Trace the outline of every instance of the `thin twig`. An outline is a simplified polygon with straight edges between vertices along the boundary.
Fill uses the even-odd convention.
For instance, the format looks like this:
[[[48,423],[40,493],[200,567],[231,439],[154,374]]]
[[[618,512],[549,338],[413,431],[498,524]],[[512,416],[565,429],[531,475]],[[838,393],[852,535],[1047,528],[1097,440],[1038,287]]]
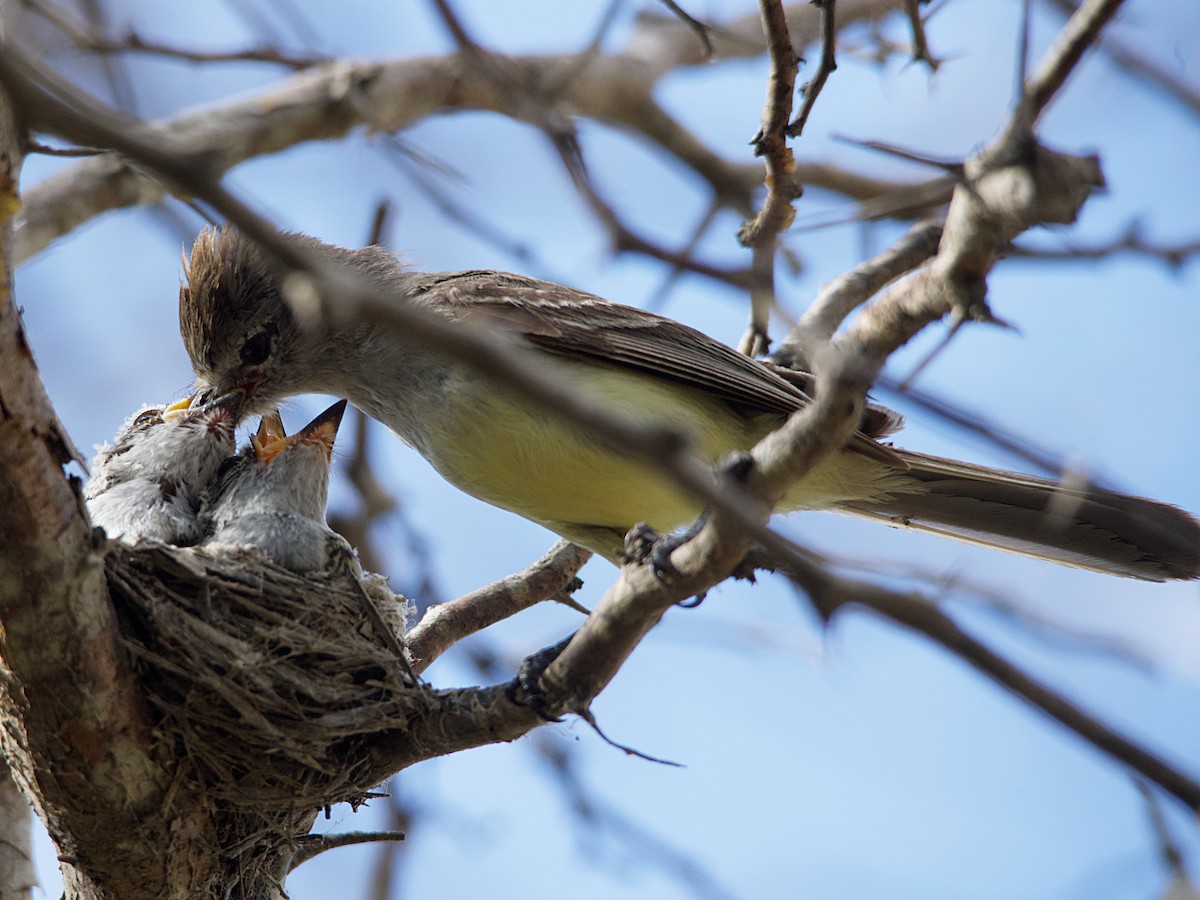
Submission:
[[[684,10],[673,0],[658,0],[664,5],[696,35],[701,44],[705,60],[713,58],[714,50],[710,34],[713,30],[711,26],[694,18]]]
[[[715,221],[722,207],[715,198],[693,229],[687,241],[678,252],[686,259],[692,259],[701,241]],[[661,307],[685,271],[682,265],[672,264],[662,282],[645,302],[645,308],[653,311]]]
[[[839,577],[812,563],[805,552],[785,539],[773,534],[768,550],[781,564],[780,569],[802,589],[826,621],[847,605],[859,605],[933,640],[1021,699],[1034,706],[1107,755],[1163,788],[1193,810],[1200,810],[1200,782],[1130,740],[1014,665],[965,631],[930,600],[916,593],[901,594],[867,582]]]
[[[940,65],[940,61],[934,58],[930,50],[925,29],[925,25],[920,12],[921,0],[904,0],[904,10],[909,22],[910,30],[913,38],[912,59],[916,62],[924,62],[928,67],[930,71],[936,73]]]
[[[580,755],[569,753],[570,745],[558,740],[550,741],[537,734],[533,738],[539,757],[547,763],[543,768],[557,784],[575,821],[582,827],[619,840],[635,856],[646,863],[660,868],[669,876],[679,880],[696,900],[735,900],[736,894],[719,883],[713,873],[706,871],[702,864],[703,854],[687,848],[686,840],[678,847],[605,800],[610,792],[589,788],[585,783]],[[595,839],[587,835],[589,844]]]
[[[821,9],[821,54],[817,69],[812,79],[802,86],[801,91],[803,98],[801,107],[795,118],[787,128],[787,135],[791,137],[800,136],[818,97],[830,74],[837,69],[836,56],[836,41],[835,0],[812,0]]]
[[[1019,102],[1022,95],[1030,64],[1029,53],[1031,37],[1033,12],[1032,0],[1022,0],[1019,24],[1019,35],[1015,71],[1016,77],[1015,96]]]
[[[1028,438],[1017,435],[974,411],[911,385],[903,386],[886,374],[882,374],[875,382],[876,389],[903,398],[904,402],[922,409],[931,415],[1007,453],[1047,475],[1056,478],[1067,472],[1069,468],[1061,456],[1046,448],[1038,446]],[[1111,488],[1111,484],[1103,483],[1103,486]],[[1096,483],[1090,476],[1089,481]]]
[[[769,329],[770,315],[775,306],[775,241],[768,244],[756,244],[752,250],[752,282],[750,290],[750,314],[747,329],[737,348],[748,356],[757,357],[765,354],[770,347]]]
[[[584,164],[580,146],[563,135],[547,133],[547,137],[559,155],[575,186],[598,220],[606,227],[614,253],[637,252],[669,264],[683,271],[698,274],[737,287],[747,287],[753,282],[753,274],[746,270],[721,268],[693,258],[690,246],[678,251],[668,249],[645,238],[631,229],[601,195],[590,177]]]
[[[1123,0],[1087,0],[1070,18],[1059,33],[1052,47],[1024,84],[1022,106],[1027,108],[1029,124],[1033,124],[1060,89],[1085,52],[1095,44],[1103,27],[1114,15]]]
[[[313,834],[305,835],[298,840],[299,845],[290,862],[289,872],[318,855],[332,849],[365,843],[382,842],[396,842],[406,840],[406,834],[398,831],[382,831],[378,832],[354,832],[319,835]]]
[[[1067,242],[1060,248],[1033,246],[1026,242],[1014,244],[1011,256],[1032,261],[1071,262],[1085,262],[1110,258],[1123,254],[1132,254],[1160,261],[1173,270],[1178,270],[1188,262],[1200,255],[1200,238],[1168,244],[1157,244],[1147,239],[1142,233],[1139,224],[1135,222],[1120,236],[1111,240],[1090,244]]]
[[[77,157],[94,157],[108,151],[89,147],[57,147],[34,141],[28,144],[25,148],[26,154],[38,154],[52,156],[72,158]]]
[[[1187,881],[1187,875],[1183,850],[1173,836],[1160,802],[1151,785],[1138,778],[1134,783],[1144,799],[1151,828],[1160,851],[1162,862],[1175,878]]]
[[[790,225],[795,215],[792,201],[800,196],[801,190],[794,177],[795,161],[787,140],[788,120],[791,113],[797,68],[799,61],[790,36],[786,15],[779,0],[759,0],[764,32],[767,36],[770,65],[766,100],[759,129],[751,141],[755,155],[764,158],[768,193],[756,216],[741,227],[737,237],[744,246],[755,247],[763,243],[773,248],[778,235]]]
[[[147,40],[131,29],[119,38],[108,38],[95,35],[81,38],[77,45],[82,49],[104,54],[125,53],[140,53],[165,57],[193,63],[205,63],[257,62],[278,65],[295,70],[301,70],[329,61],[327,57],[316,55],[301,55],[288,53],[276,47],[266,45],[230,51],[203,51]]]

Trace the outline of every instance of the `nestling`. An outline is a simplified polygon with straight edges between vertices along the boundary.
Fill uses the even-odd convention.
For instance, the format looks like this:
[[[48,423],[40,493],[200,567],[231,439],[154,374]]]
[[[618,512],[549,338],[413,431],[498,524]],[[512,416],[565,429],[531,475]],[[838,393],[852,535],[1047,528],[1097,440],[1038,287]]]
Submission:
[[[112,444],[99,448],[83,495],[93,524],[103,528],[109,537],[133,543],[140,539],[152,539],[178,545],[195,544],[203,534],[197,517],[201,492],[215,476],[222,462],[235,451],[234,432],[245,395],[239,391],[228,393],[211,402],[190,408],[191,398],[166,407],[151,406],[138,411],[122,429]]]

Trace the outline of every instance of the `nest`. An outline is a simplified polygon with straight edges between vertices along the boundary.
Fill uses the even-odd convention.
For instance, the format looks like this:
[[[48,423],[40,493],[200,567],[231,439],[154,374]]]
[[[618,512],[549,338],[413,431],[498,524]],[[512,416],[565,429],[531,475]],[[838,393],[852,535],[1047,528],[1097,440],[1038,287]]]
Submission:
[[[215,557],[200,550],[143,544],[135,547],[113,544],[105,558],[110,591],[146,697],[156,717],[160,759],[175,770],[183,786],[236,808],[318,809],[336,802],[361,800],[371,785],[367,771],[367,743],[381,732],[403,732],[411,716],[426,705],[429,692],[406,685],[400,663],[366,621],[355,577],[298,576],[254,554]],[[367,576],[362,585],[402,623],[406,606],[377,576]]]

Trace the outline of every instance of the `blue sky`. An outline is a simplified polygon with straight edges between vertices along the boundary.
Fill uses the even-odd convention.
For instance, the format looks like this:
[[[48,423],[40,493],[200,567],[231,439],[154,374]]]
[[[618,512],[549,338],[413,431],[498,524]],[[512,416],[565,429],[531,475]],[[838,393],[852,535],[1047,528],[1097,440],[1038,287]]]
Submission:
[[[766,578],[756,586],[721,585],[697,611],[672,610],[594,707],[612,738],[686,765],[677,770],[622,756],[577,722],[546,729],[540,739],[569,749],[594,796],[690,857],[733,897],[1140,898],[1160,894],[1166,884],[1140,796],[1125,772],[926,641],[854,612],[824,630],[784,583]],[[967,327],[922,375],[920,385],[980,411],[1126,489],[1200,511],[1200,482],[1193,473],[1200,422],[1192,397],[1200,376],[1200,267],[1126,258],[1057,267],[1008,259],[989,282],[992,308],[1020,331]],[[402,138],[463,175],[448,187],[462,202],[535,249],[536,261],[519,261],[448,224],[389,162],[377,136],[303,147],[239,166],[228,182],[285,226],[343,244],[361,243],[378,198],[396,203],[390,243],[423,269],[504,268],[557,279],[635,306],[654,295],[665,273],[641,258],[614,258],[536,133],[491,115],[457,115],[421,123]],[[1020,608],[1076,632],[1121,642],[1153,665],[1141,666],[1042,636],[966,596],[947,601],[962,623],[1068,695],[1194,774],[1200,774],[1200,598],[1194,585],[1144,585],[1046,565],[823,513],[790,518],[787,533],[825,551],[915,565],[993,585]],[[47,388],[75,441],[85,449],[108,438],[140,402],[178,397],[191,379],[174,320],[182,235],[143,210],[121,210],[89,223],[18,269],[17,293]],[[612,835],[579,829],[525,741],[426,763],[400,775],[394,788],[426,811],[411,834],[406,896],[538,897],[568,890],[575,898],[695,896],[659,866]],[[897,61],[880,69],[845,52],[796,152],[887,174],[921,176],[921,170],[847,146],[833,136],[884,140],[944,158],[971,153],[999,130],[1011,99],[1017,3],[948,3],[932,21],[930,40],[947,61],[937,76]],[[1030,235],[1041,246],[1113,237],[1137,217],[1152,238],[1192,240],[1200,201],[1200,128],[1172,104],[1092,56],[1047,117],[1042,135],[1053,147],[1101,154],[1110,189],[1089,202],[1079,226]],[[378,471],[428,538],[441,591],[452,597],[523,567],[553,542],[549,533],[450,489],[417,455],[380,430],[372,447]],[[586,125],[582,139],[598,184],[637,225],[667,243],[681,243],[706,207],[695,180],[627,136]],[[727,157],[746,161],[762,107],[762,60],[718,64],[665,79],[658,96],[686,123]],[[424,3],[359,1],[332,16],[324,3],[298,2],[329,52],[380,57],[442,53],[450,46]],[[571,52],[587,42],[603,3],[456,3],[480,40],[506,52]],[[151,118],[286,77],[249,64],[216,71],[142,58],[130,62],[141,111]],[[831,278],[897,236],[895,227],[846,225],[792,236],[806,271],[780,279],[781,299],[796,312]],[[1195,83],[1200,13],[1193,3],[1128,2],[1118,33]],[[125,3],[114,23],[137,22],[144,36],[220,48],[250,40],[225,5]],[[687,277],[660,310],[733,344],[744,329],[744,297]],[[293,900],[362,895],[374,848],[348,848],[317,858],[288,881]],[[533,610],[495,629],[493,641],[515,661],[571,631],[576,616],[561,607]],[[914,413],[900,445],[1012,468],[1014,461]],[[320,829],[380,828],[382,804],[355,814],[341,807]],[[453,654],[428,672],[437,686],[472,683],[477,675]],[[727,214],[704,247],[722,261],[741,262]],[[1169,822],[1194,865],[1198,845],[1188,817],[1166,800]],[[614,571],[600,560],[584,569],[583,604],[598,598]],[[903,374],[942,336],[933,329],[895,359],[892,371]],[[814,190],[799,202],[801,221],[843,208]],[[325,407],[325,398],[302,398],[283,414],[291,427]],[[398,550],[387,557],[394,587],[413,583],[412,563]],[[24,169],[27,187],[64,163],[33,157]],[[1054,35],[1057,18],[1038,15],[1033,39],[1039,49]],[[695,13],[752,10],[752,3],[689,5]],[[394,525],[378,536],[379,546],[400,546]],[[345,485],[334,481],[334,505],[350,502]]]

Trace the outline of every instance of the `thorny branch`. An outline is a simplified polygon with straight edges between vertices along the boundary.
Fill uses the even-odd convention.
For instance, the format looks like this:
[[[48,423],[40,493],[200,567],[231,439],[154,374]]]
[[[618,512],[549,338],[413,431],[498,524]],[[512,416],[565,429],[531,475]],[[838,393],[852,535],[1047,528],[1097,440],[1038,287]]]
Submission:
[[[792,202],[801,193],[794,179],[794,160],[791,149],[787,144],[788,120],[791,112],[796,72],[799,62],[788,28],[787,20],[779,0],[761,0],[760,4],[764,30],[767,35],[770,64],[766,101],[759,130],[751,141],[756,155],[765,160],[768,195],[757,215],[740,230],[738,239],[747,247],[755,248],[761,245],[772,249],[779,233],[787,229],[794,217]]]

